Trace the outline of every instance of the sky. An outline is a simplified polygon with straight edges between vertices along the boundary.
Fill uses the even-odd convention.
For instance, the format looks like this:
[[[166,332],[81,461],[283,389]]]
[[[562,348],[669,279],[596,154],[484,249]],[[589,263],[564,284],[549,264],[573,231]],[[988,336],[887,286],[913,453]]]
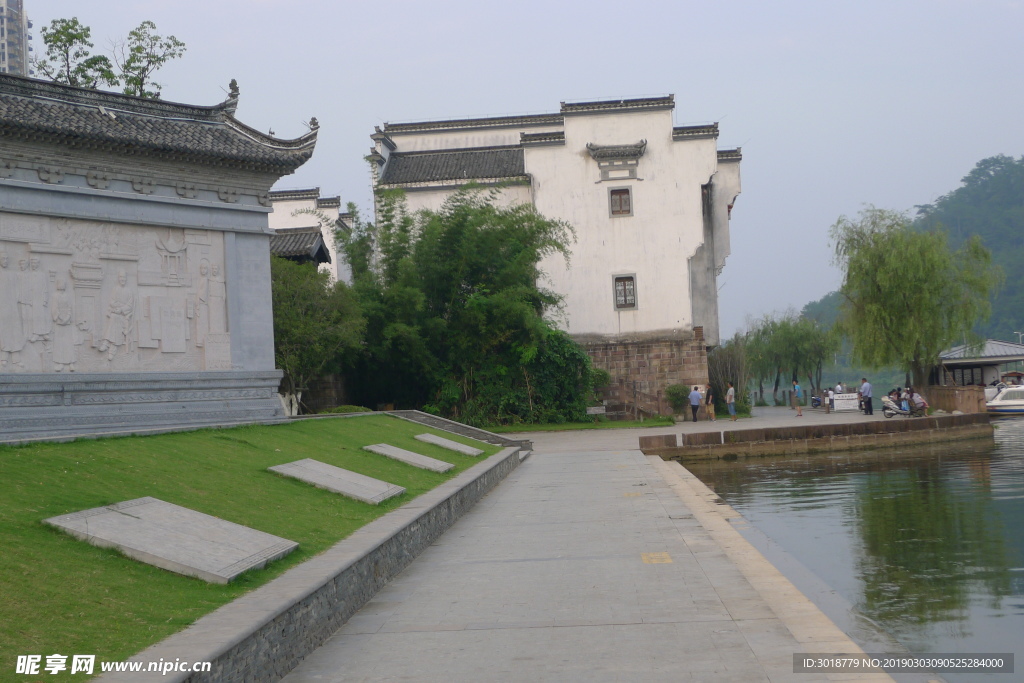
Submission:
[[[76,17],[91,28],[95,52],[106,52],[144,19],[155,22],[159,33],[185,41],[188,52],[156,73],[165,100],[208,106],[224,101],[233,77],[241,88],[237,119],[282,138],[299,137],[312,116],[321,124],[314,157],[274,189],[320,187],[323,195],[355,202],[368,216],[371,192],[367,162],[374,126],[389,122],[558,112],[560,102],[675,94],[675,126],[720,122],[719,149],[743,147],[742,192],[731,215],[731,255],[719,279],[721,334],[728,337],[762,315],[797,310],[838,287],[841,275],[832,262],[828,232],[839,216],[854,216],[867,205],[909,211],[955,189],[978,160],[998,154],[1024,155],[1024,0],[700,1],[630,2],[539,0],[500,2],[451,0],[354,2],[350,0],[92,0],[25,0],[37,55],[43,50],[40,28],[54,19]]]

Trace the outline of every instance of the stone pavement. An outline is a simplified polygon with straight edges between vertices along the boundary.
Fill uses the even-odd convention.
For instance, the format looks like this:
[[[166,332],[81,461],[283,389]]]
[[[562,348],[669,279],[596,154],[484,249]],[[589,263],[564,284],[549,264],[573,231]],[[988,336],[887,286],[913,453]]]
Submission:
[[[730,421],[727,415],[718,417],[716,421],[681,422],[671,426],[623,429],[600,429],[553,432],[508,433],[502,435],[514,439],[529,439],[533,441],[535,451],[544,452],[626,450],[634,450],[639,448],[639,436],[699,433],[770,427],[786,427],[799,425],[836,424],[886,420],[882,414],[879,400],[875,399],[875,415],[867,416],[855,411],[832,412],[826,415],[823,410],[804,407],[803,417],[797,417],[795,411],[786,407],[766,407],[754,408],[752,417]],[[889,419],[894,420],[915,419],[897,416]]]
[[[539,440],[534,454],[379,593],[336,634],[283,679],[290,683],[309,681],[635,681],[650,677],[673,681],[755,681],[892,680],[885,675],[793,674],[792,655],[798,652],[857,652],[857,647],[732,528],[730,519],[739,517],[682,467],[637,452],[638,429],[568,433],[576,449],[547,448],[547,434],[531,434]],[[590,448],[593,439],[606,443],[625,438],[618,432],[629,432],[626,448]],[[555,446],[565,446],[561,432]]]

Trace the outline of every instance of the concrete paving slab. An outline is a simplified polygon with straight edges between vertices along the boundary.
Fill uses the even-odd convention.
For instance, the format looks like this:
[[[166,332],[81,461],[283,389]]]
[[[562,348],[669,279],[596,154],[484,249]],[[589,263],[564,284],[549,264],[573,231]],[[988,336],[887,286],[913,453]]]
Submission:
[[[143,497],[109,506],[91,509],[47,519],[43,522],[97,546],[115,548],[132,558],[176,573],[197,577],[209,582],[224,584],[246,571],[260,567],[295,550],[298,543],[151,497]]]
[[[415,439],[451,450],[470,456],[474,457],[484,454],[483,450],[448,439],[434,434],[425,433],[414,436]]]
[[[406,488],[312,459],[308,458],[280,465],[269,467],[269,470],[360,501],[376,505],[383,501],[406,492]]]
[[[442,461],[394,446],[382,443],[366,446],[362,449],[375,453],[424,469],[441,473],[446,472],[454,468],[453,464]]]
[[[692,483],[635,450],[537,451],[367,604],[360,613],[285,678],[286,683],[365,681],[632,681],[653,678],[675,681],[793,681],[792,654],[821,645],[806,632],[814,627],[843,644],[843,651],[857,651],[820,613],[793,613],[794,618],[819,617],[825,621],[791,626],[778,613],[796,597],[786,592],[770,598],[764,594],[779,588],[773,569],[742,559],[745,542],[731,526],[731,516]],[[831,680],[828,674],[799,674],[801,683]]]

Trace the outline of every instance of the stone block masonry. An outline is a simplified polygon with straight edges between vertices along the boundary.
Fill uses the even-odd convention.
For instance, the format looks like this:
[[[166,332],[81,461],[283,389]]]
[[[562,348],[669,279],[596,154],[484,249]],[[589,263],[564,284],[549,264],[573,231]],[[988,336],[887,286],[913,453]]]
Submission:
[[[684,463],[693,460],[768,456],[886,448],[908,444],[936,443],[981,438],[992,438],[993,430],[988,413],[978,413],[913,419],[842,424],[796,426],[682,434],[680,446],[641,441],[640,448],[646,455],[658,455],[667,460],[676,460]]]
[[[631,413],[634,406],[642,413],[668,415],[673,411],[665,397],[665,390],[668,386],[678,384],[704,387],[708,381],[708,362],[702,327],[696,327],[692,334],[675,338],[609,341],[592,341],[580,340],[591,359],[594,367],[608,371],[612,379],[611,385],[602,391],[602,398],[606,404]]]

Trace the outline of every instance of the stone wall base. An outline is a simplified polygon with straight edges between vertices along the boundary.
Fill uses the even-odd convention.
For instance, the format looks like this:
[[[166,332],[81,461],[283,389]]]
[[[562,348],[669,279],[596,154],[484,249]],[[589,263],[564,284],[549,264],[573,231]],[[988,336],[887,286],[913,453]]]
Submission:
[[[0,383],[0,443],[16,443],[40,440],[67,440],[80,437],[134,434],[281,420],[286,419],[277,392],[282,374],[280,370],[174,373],[131,373],[33,374],[25,373],[5,375]]]
[[[641,437],[640,448],[645,455],[658,455],[666,460],[674,460],[684,463],[695,460],[716,459],[731,459],[780,455],[796,455],[840,451],[899,448],[905,445],[936,443],[982,438],[992,439],[994,430],[986,413],[967,415],[947,416],[890,421],[799,427],[770,428],[684,434],[679,445],[674,434],[651,437]]]
[[[612,380],[609,386],[601,390],[601,397],[608,409],[609,414],[619,413],[620,417],[630,418],[633,413],[645,415],[671,415],[673,411],[665,397],[665,389],[669,386],[679,384],[691,387],[697,385],[703,389],[708,381],[708,363],[702,328],[696,327],[691,335],[672,338],[647,340],[581,341],[591,359],[594,367],[609,371]]]

